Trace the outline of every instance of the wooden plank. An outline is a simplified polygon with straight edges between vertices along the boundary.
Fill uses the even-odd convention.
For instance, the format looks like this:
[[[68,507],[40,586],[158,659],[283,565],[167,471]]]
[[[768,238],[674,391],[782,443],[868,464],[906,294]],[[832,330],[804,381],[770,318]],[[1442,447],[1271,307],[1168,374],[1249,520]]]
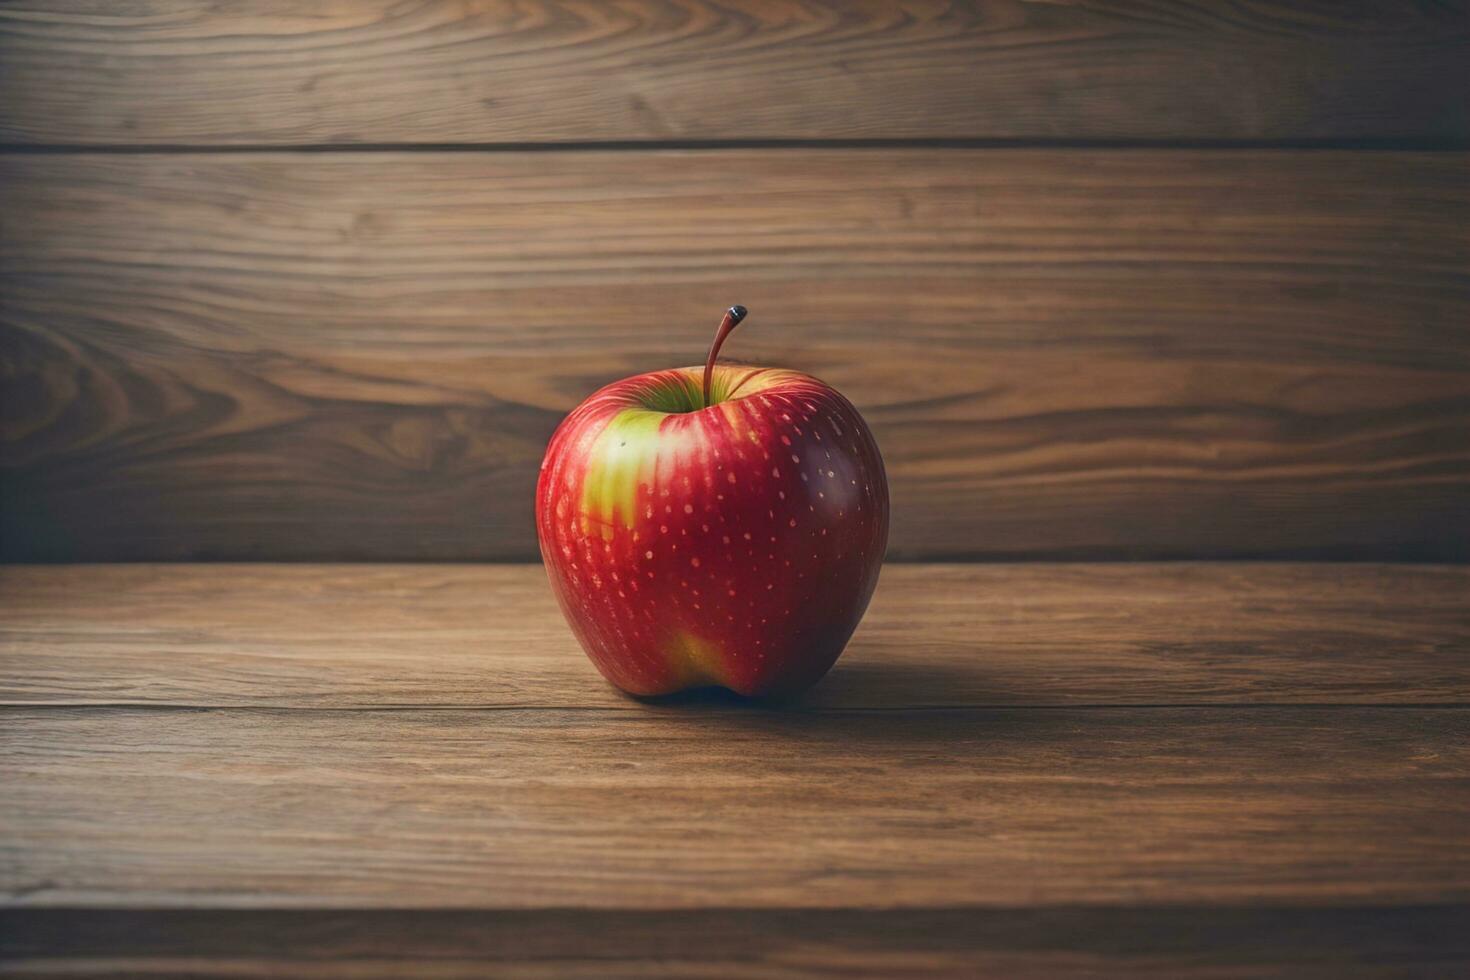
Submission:
[[[1060,978],[1133,977],[1355,978],[1453,975],[1470,965],[1470,906],[1352,907],[1348,908],[1163,906],[1125,908],[1085,906],[1038,909],[766,909],[542,911],[9,909],[0,925],[0,972],[24,976],[188,976],[362,978],[592,977],[749,977],[754,978],[1003,976]]]
[[[997,705],[1316,704],[1470,704],[1470,569],[1449,566],[1141,565],[888,566],[869,613],[834,672],[796,706],[813,712]],[[540,566],[122,566],[10,566],[0,570],[0,702],[12,705],[266,706],[315,708],[420,707],[542,707],[646,710],[605,685],[578,649],[550,595]]]
[[[55,0],[0,8],[0,139],[18,143],[111,144],[294,144],[874,138],[1303,140],[1377,138],[1465,143],[1470,130],[1464,99],[1470,16],[1462,0],[1376,0],[1348,5],[1266,2],[1224,7],[1206,0],[1158,5],[1112,0],[1057,5],[996,0],[947,4],[769,0],[638,0],[613,7],[530,0],[512,5],[442,0],[406,5],[385,0],[322,6],[271,0],[226,7],[155,0],[102,6],[87,0]]]
[[[661,705],[635,713],[594,709],[400,710],[0,708],[0,825],[5,828],[0,894],[6,904],[46,906],[383,908],[1034,907],[1081,904],[1466,904],[1470,894],[1470,714],[1462,708],[1313,707],[1014,709],[818,713]]]
[[[807,369],[839,386],[871,420],[890,467],[894,504],[892,558],[1327,557],[1460,560],[1470,556],[1470,168],[1464,155],[1297,152],[768,150],[764,151],[469,154],[15,155],[0,157],[0,303],[7,400],[0,422],[0,554],[9,559],[533,559],[532,488],[544,443],[561,415],[598,385],[632,372],[699,361],[721,305],[739,299],[755,311],[730,348],[735,357]]]
[[[1462,973],[1470,957],[1470,713],[1464,705],[1470,570],[1447,566],[1168,565],[891,566],[853,652],[813,700],[780,707],[703,698],[639,704],[607,693],[563,636],[535,566],[161,566],[11,567],[1,570],[0,677],[10,684],[0,718],[0,969],[13,976],[764,976],[1391,976]],[[981,707],[987,682],[1010,707]],[[1159,700],[1110,704],[1131,689]]]

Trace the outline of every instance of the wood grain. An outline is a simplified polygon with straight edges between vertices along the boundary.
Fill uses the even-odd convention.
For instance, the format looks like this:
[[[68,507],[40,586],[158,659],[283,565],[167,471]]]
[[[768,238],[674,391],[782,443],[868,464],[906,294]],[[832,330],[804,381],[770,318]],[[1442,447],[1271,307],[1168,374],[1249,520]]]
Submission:
[[[889,565],[868,614],[834,672],[794,707],[809,712],[998,706],[1277,704],[1470,704],[1470,569],[1456,567],[1215,563],[1196,565]],[[117,566],[0,568],[0,703],[21,706],[291,707],[325,709],[386,707],[593,708],[642,714],[647,708],[606,685],[587,662],[556,609],[540,566]]]
[[[534,0],[517,3],[376,0],[328,5],[272,0],[226,5],[160,0],[101,5],[83,0],[54,0],[0,8],[0,139],[21,143],[106,144],[299,144],[874,138],[1299,140],[1361,138],[1465,143],[1470,131],[1465,95],[1470,13],[1460,0],[1376,0],[1352,4],[1273,2],[1223,5],[1202,0],[1161,5],[1117,0],[1079,3],[965,2],[848,3],[829,0],[642,0],[613,6]]]
[[[1466,709],[1469,570],[1450,566],[1211,565],[891,566],[851,653],[811,700],[778,706],[699,697],[641,703],[610,694],[565,638],[534,566],[165,566],[11,567],[0,570],[6,612],[0,645],[0,973],[10,976],[750,976],[1375,977],[1457,974],[1470,962],[1470,712]]]
[[[1079,906],[1036,909],[949,908],[945,909],[478,910],[268,910],[8,909],[0,923],[0,974],[10,976],[155,977],[159,976],[353,978],[544,978],[741,977],[795,980],[800,978],[1041,977],[1290,978],[1294,980],[1451,976],[1470,962],[1470,905],[1252,908],[1171,905],[1134,907]]]
[[[559,709],[342,711],[3,708],[0,766],[7,787],[0,809],[9,859],[0,874],[0,893],[9,904],[206,907],[594,908],[1047,906],[1086,903],[1470,903],[1470,713],[1456,709],[1170,708],[1014,709],[833,713],[654,708],[638,713]]]
[[[543,445],[560,416],[596,386],[632,372],[699,360],[720,307],[737,299],[755,311],[732,354],[813,371],[848,393],[874,426],[894,484],[893,558],[1208,557],[1463,559],[1470,555],[1470,168],[1464,155],[1343,152],[750,150],[716,152],[0,156],[0,320],[6,400],[0,418],[0,554],[9,559],[533,559],[531,492]]]

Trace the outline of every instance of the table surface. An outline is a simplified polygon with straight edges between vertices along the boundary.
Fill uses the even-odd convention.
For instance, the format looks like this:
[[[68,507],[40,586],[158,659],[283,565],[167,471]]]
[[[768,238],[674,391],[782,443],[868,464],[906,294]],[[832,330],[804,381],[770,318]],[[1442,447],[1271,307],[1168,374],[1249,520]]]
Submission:
[[[803,699],[777,706],[706,694],[642,703],[608,688],[575,646],[535,565],[133,565],[0,568],[0,972],[96,975],[522,976],[924,976],[994,971],[1005,975],[1382,976],[1455,972],[1470,963],[1470,568],[1449,566],[1225,564],[891,565],[869,614],[834,673]]]

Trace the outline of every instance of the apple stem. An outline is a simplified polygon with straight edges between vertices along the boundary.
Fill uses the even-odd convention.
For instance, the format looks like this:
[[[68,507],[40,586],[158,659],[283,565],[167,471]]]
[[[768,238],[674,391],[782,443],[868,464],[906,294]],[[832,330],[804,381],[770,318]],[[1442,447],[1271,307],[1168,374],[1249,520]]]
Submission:
[[[714,366],[721,348],[726,338],[747,315],[748,311],[743,305],[733,305],[726,311],[717,330],[707,358],[703,378],[703,406],[708,407],[711,403],[711,390]]]

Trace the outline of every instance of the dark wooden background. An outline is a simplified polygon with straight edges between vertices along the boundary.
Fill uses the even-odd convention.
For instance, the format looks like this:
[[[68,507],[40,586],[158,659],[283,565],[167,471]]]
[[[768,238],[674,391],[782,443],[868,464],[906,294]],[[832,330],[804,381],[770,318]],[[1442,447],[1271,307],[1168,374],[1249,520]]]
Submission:
[[[299,559],[533,559],[532,488],[543,445],[561,415],[596,386],[631,372],[699,361],[721,307],[738,300],[754,311],[731,350],[741,358],[806,368],[842,388],[871,420],[890,466],[895,508],[891,556],[898,559],[1232,557],[1465,560],[1470,553],[1470,10],[1464,2],[927,3],[703,2],[555,3],[21,0],[0,7],[0,560]]]

